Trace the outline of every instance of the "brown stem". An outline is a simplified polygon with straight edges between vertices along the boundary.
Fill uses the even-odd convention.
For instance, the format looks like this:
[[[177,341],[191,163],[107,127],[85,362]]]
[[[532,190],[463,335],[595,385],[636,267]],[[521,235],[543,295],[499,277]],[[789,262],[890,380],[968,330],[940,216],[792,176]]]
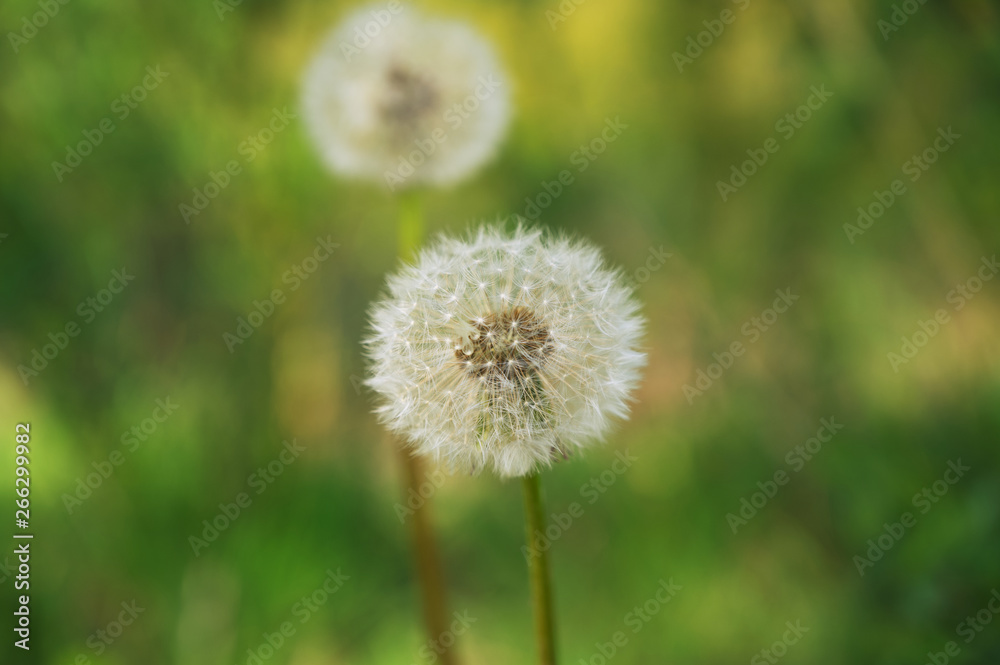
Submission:
[[[442,635],[448,631],[447,603],[442,569],[432,528],[428,500],[413,512],[411,518],[413,542],[415,551],[418,577],[420,582],[424,619],[429,638],[440,645]],[[411,456],[407,450],[400,446],[400,451],[407,477],[407,485],[417,496],[421,496],[420,485],[427,479],[420,458]],[[440,661],[441,665],[455,665],[456,661],[451,649],[441,646]]]

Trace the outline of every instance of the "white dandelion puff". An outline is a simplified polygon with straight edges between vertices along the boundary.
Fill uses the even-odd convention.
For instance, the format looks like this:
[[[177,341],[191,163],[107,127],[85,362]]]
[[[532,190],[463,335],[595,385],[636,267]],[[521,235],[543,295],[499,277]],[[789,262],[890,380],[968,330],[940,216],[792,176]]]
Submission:
[[[357,11],[331,32],[306,71],[303,86],[304,119],[325,163],[332,171],[361,178],[384,180],[392,189],[419,184],[446,185],[466,177],[491,158],[508,127],[508,84],[488,43],[463,23],[424,17],[406,6],[397,6],[395,14],[383,10],[383,23],[373,22],[371,7]]]
[[[485,227],[463,239],[443,237],[388,279],[388,294],[371,308],[371,333],[365,343],[371,363],[368,385],[378,393],[377,411],[382,422],[405,439],[415,452],[458,469],[476,472],[489,467],[502,477],[522,476],[603,438],[614,419],[627,417],[630,395],[638,383],[645,357],[638,347],[644,324],[637,304],[621,273],[606,266],[598,250],[586,242],[523,228],[509,235],[498,227]]]

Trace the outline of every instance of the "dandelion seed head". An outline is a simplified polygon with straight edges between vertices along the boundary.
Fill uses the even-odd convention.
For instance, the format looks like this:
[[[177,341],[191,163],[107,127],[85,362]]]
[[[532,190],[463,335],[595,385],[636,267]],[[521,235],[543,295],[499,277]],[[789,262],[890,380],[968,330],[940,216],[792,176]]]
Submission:
[[[620,273],[607,267],[597,249],[588,243],[520,227],[511,234],[498,227],[485,227],[463,238],[443,237],[422,251],[414,264],[405,265],[388,279],[388,294],[372,306],[371,333],[364,343],[371,363],[367,384],[376,391],[379,419],[404,438],[416,453],[470,473],[487,467],[503,477],[522,476],[602,439],[614,419],[625,417],[646,356],[638,348],[644,325],[638,305]]]
[[[343,175],[386,182],[394,189],[420,184],[447,185],[470,175],[494,154],[509,122],[509,85],[489,44],[464,23],[426,17],[405,4],[372,36],[372,10],[383,7],[365,7],[351,14],[330,33],[305,72],[302,92],[304,117],[308,130],[327,167]]]

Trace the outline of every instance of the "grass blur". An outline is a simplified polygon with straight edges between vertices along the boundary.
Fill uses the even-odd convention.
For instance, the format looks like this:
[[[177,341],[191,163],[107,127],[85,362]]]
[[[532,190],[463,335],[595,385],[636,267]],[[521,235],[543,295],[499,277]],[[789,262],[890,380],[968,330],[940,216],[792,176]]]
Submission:
[[[584,510],[551,546],[561,662],[601,662],[596,645],[626,634],[614,663],[746,663],[798,621],[810,630],[787,651],[786,663],[921,663],[954,640],[960,664],[998,662],[1000,647],[996,621],[967,643],[956,626],[985,607],[1000,582],[1000,347],[1000,280],[986,281],[972,298],[951,296],[1000,250],[1000,14],[985,0],[923,5],[885,40],[878,23],[893,14],[892,2],[777,3],[770,0],[700,4],[589,0],[556,20],[559,3],[441,1],[420,6],[470,21],[494,42],[515,84],[515,120],[498,159],[459,187],[426,193],[428,229],[453,232],[539,207],[538,224],[589,237],[634,278],[649,321],[649,367],[632,416],[599,451],[557,466],[542,477],[550,514]],[[378,187],[329,176],[296,117],[265,146],[246,147],[279,110],[297,114],[299,73],[326,30],[354,5],[338,2],[245,0],[220,18],[211,1],[70,0],[27,42],[1,47],[0,400],[4,510],[13,513],[14,422],[32,424],[32,661],[40,663],[240,664],[287,620],[296,628],[267,663],[418,663],[423,634],[407,528],[397,518],[402,473],[392,443],[370,414],[359,347],[367,307],[396,263],[395,201]],[[453,610],[476,617],[457,647],[464,664],[529,663],[533,650],[519,483],[449,476],[432,501]],[[241,516],[195,557],[189,539],[242,491],[253,500]],[[277,287],[288,299],[231,353],[223,337]],[[861,577],[854,560],[908,510],[917,523]],[[242,169],[189,224],[178,209],[233,159]],[[783,469],[790,479],[735,535],[726,517]],[[18,370],[72,321],[81,329],[27,386]],[[785,457],[832,417],[845,426],[798,471]],[[723,202],[718,185],[773,136],[779,148]],[[68,174],[51,166],[108,117],[115,128]],[[913,499],[959,459],[972,469],[925,511]],[[726,8],[735,19],[679,72],[676,56]],[[844,230],[898,178],[906,188],[860,236]],[[79,506],[64,499],[117,449],[125,459]],[[133,598],[145,611],[98,656],[95,639]],[[903,166],[950,127],[959,137],[913,180]],[[908,363],[889,361],[941,308],[949,318]],[[833,93],[789,136],[775,124],[807,102],[813,85]],[[293,290],[285,279],[327,237],[340,246]],[[686,390],[736,341],[746,348],[700,396]],[[670,579],[683,588],[646,624],[629,615]],[[339,569],[350,578],[303,622],[301,601]],[[12,575],[2,571],[4,662],[22,662],[11,646]],[[99,312],[86,305],[123,266],[135,278]],[[158,66],[168,74],[134,109],[114,104]],[[16,0],[0,9],[4,31],[18,33],[39,4]],[[168,396],[179,408],[136,444],[125,442]],[[615,120],[628,126],[592,162],[578,152]],[[306,449],[269,482],[259,473],[294,439]],[[785,288],[800,298],[763,331],[755,322]],[[564,169],[574,178],[553,201],[540,196]],[[606,473],[625,450],[638,459],[623,474]],[[650,273],[643,266],[660,250],[671,255]]]

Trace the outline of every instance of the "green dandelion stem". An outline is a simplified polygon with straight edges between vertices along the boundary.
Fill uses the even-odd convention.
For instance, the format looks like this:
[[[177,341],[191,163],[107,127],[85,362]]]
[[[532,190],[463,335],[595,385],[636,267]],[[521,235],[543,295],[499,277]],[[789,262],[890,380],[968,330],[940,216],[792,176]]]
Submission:
[[[546,527],[538,473],[533,473],[522,478],[526,516],[526,530],[529,574],[531,584],[536,640],[540,665],[556,665],[555,651],[554,620],[553,603],[549,568],[548,553],[537,546],[536,533],[544,533]]]
[[[399,220],[397,230],[397,240],[400,257],[404,260],[410,260],[423,240],[424,230],[424,220],[420,192],[408,190],[399,195]]]

